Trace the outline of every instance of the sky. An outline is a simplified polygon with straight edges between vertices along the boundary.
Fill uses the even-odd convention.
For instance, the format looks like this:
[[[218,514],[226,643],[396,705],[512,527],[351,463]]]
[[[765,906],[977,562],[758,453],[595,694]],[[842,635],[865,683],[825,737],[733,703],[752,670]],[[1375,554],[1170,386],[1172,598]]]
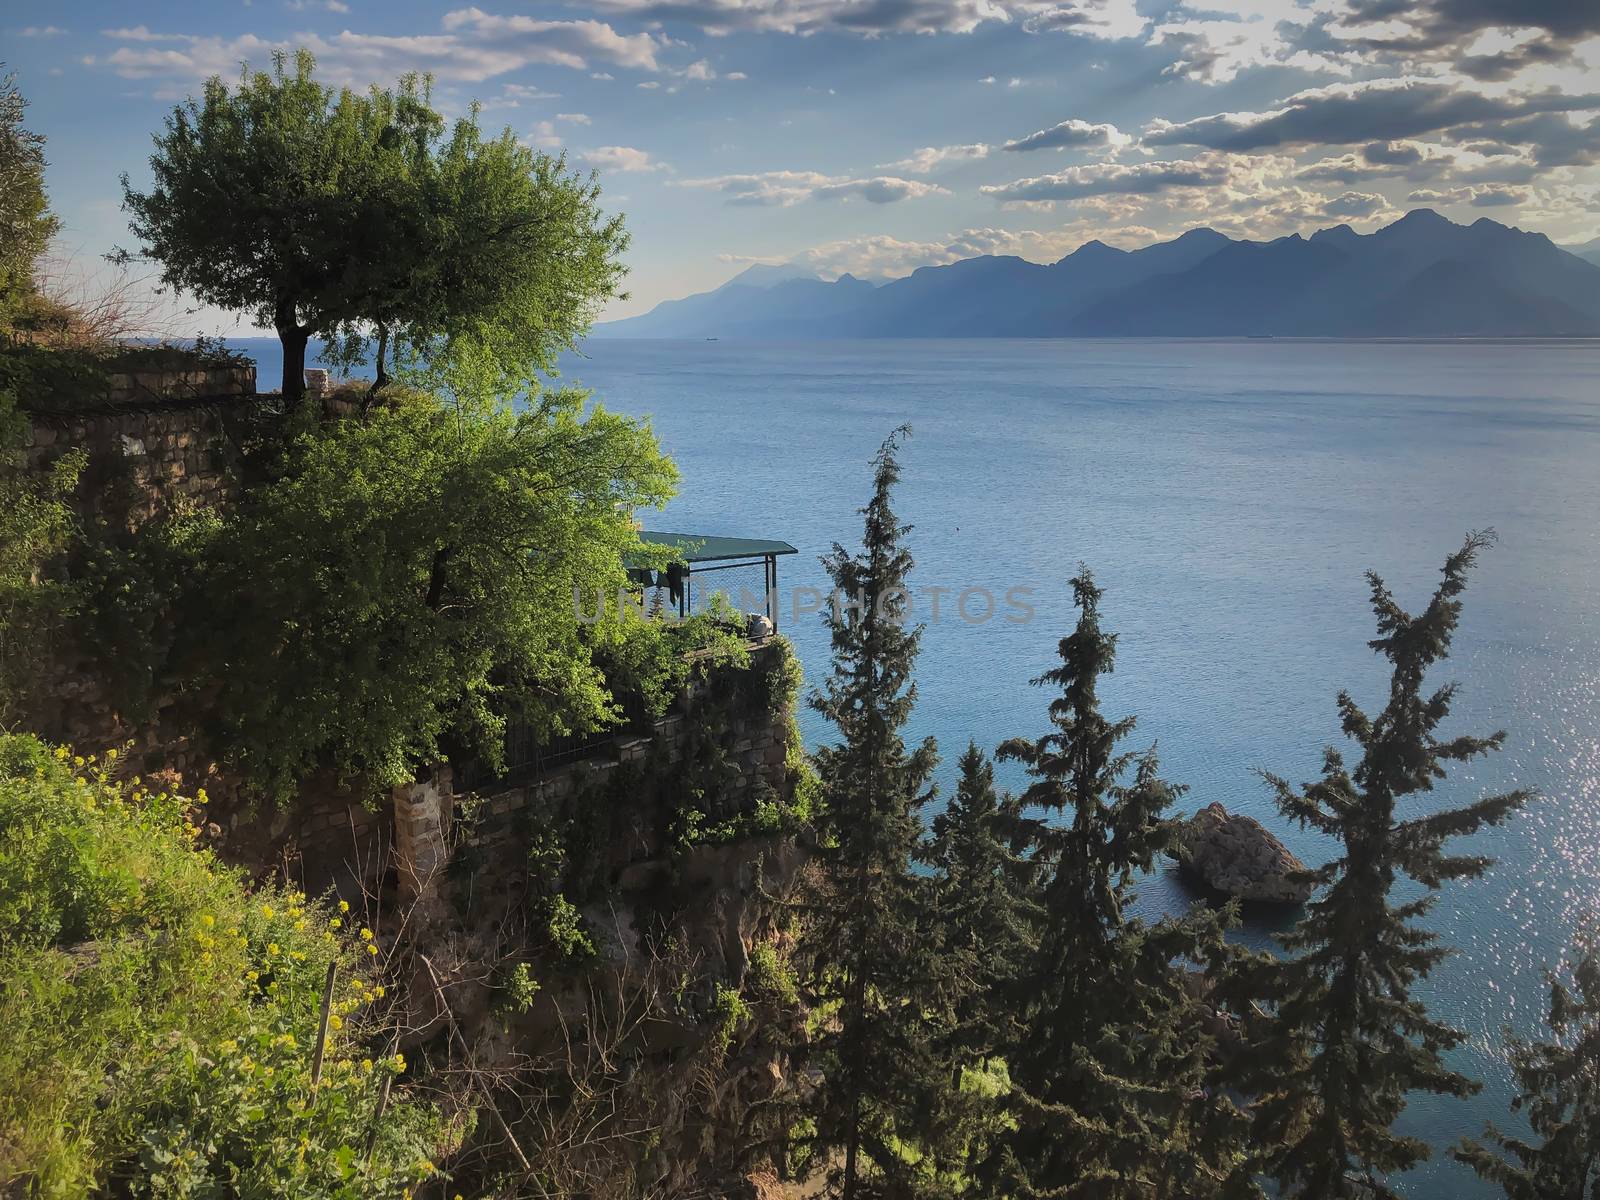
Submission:
[[[1050,262],[1092,238],[1131,248],[1204,224],[1233,236],[1270,238],[1346,222],[1363,232],[1422,206],[1463,222],[1486,216],[1576,245],[1600,236],[1600,0],[591,0],[563,5],[514,0],[177,0],[111,3],[8,0],[0,11],[0,57],[30,101],[28,125],[48,138],[48,190],[64,227],[55,252],[64,272],[95,272],[99,254],[133,243],[120,208],[120,175],[147,181],[151,131],[209,76],[269,65],[274,48],[310,48],[328,82],[360,86],[430,71],[438,105],[456,116],[481,103],[480,121],[600,174],[604,204],[628,219],[628,295],[604,314],[616,318],[719,284],[753,263],[799,263],[827,278],[846,272],[876,279],[988,252]],[[187,309],[181,319],[215,334],[252,332],[232,314]]]

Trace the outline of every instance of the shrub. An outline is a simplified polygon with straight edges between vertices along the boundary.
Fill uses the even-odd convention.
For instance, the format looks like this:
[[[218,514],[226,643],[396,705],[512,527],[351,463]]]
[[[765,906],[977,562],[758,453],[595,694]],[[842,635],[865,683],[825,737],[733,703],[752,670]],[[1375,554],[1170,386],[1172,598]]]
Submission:
[[[558,893],[540,902],[540,913],[547,942],[562,961],[574,964],[587,961],[596,956],[596,947],[591,935],[584,929],[582,915],[574,904]]]
[[[751,1010],[738,991],[719,982],[714,985],[711,1010],[711,1017],[714,1027],[712,1045],[721,1052],[729,1047],[740,1026],[751,1018]]]
[[[241,879],[194,843],[198,833],[186,800],[113,779],[114,753],[98,764],[26,736],[0,736],[0,1029],[0,1190],[76,1195],[109,1187],[177,1196],[258,1195],[341,1197],[395,1196],[433,1171],[426,1161],[440,1130],[435,1114],[400,1091],[381,1122],[374,1119],[379,1079],[404,1069],[403,1059],[370,1052],[382,995],[371,936],[352,937],[339,910],[278,888],[248,893]],[[311,1088],[310,1068],[328,964],[340,970],[321,1084]],[[369,1131],[377,1137],[370,1163],[365,1152]]]
[[[800,1002],[798,983],[792,967],[781,958],[775,946],[764,942],[755,946],[750,953],[746,983],[748,990],[761,1002],[772,1004],[784,1009],[797,1008]]]

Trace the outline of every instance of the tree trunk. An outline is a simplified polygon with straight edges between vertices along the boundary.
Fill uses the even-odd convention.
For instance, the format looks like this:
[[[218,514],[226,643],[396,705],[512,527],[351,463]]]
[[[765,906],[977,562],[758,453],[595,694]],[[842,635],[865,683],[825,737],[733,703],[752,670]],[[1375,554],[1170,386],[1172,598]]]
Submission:
[[[386,325],[380,321],[377,328],[376,361],[375,381],[371,390],[374,394],[388,383],[388,377],[386,369],[386,355],[388,340],[388,334]]]
[[[293,300],[278,302],[275,317],[275,327],[282,345],[283,377],[281,389],[285,406],[288,411],[294,411],[303,398],[305,389],[304,374],[308,331],[298,323]]]

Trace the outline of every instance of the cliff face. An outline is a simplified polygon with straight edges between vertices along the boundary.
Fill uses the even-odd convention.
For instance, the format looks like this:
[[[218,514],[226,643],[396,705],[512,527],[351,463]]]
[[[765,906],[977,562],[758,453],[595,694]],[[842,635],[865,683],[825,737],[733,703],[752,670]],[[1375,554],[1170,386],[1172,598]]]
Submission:
[[[452,1187],[464,1193],[623,1198],[754,1194],[748,1176],[783,1140],[782,1100],[793,1088],[789,1049],[803,1041],[803,1019],[788,972],[785,897],[806,860],[810,780],[792,719],[798,673],[786,641],[770,636],[747,645],[749,663],[700,670],[666,715],[564,750],[561,761],[526,760],[515,778],[485,781],[470,765],[444,765],[373,803],[358,782],[313,778],[290,807],[247,804],[200,742],[205,697],[187,697],[181,711],[154,680],[144,712],[132,713],[109,694],[89,661],[58,653],[36,724],[44,735],[94,753],[118,746],[130,771],[191,794],[202,786],[211,794],[207,843],[252,875],[280,874],[312,894],[335,893],[373,933],[388,984],[394,1036],[419,1079],[462,1124]],[[168,366],[61,409],[29,411],[34,427],[23,467],[38,470],[74,448],[88,459],[76,505],[86,523],[131,533],[155,518],[230,502],[240,491],[258,421],[252,379],[231,370]]]
[[[481,794],[455,793],[443,779],[420,785],[396,804],[395,847],[406,928],[395,943],[407,991],[403,1041],[408,1055],[470,1083],[491,1130],[465,1154],[482,1184],[535,1175],[549,1194],[615,1197],[755,1194],[749,1177],[781,1146],[783,1098],[795,1088],[789,1050],[803,1039],[803,1020],[785,964],[789,948],[784,901],[806,859],[805,774],[793,749],[792,695],[779,690],[770,708],[749,695],[775,696],[771,688],[739,686],[787,668],[788,646],[771,639],[757,646],[742,678],[717,677],[681,714],[656,722],[651,736],[618,738],[605,752]]]

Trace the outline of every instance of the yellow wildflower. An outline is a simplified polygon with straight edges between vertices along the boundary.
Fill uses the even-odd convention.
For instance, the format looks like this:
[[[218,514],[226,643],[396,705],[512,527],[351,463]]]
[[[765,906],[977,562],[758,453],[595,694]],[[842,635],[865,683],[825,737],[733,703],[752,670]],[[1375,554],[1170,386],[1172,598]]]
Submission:
[[[350,907],[348,901],[344,900],[340,900],[338,904],[338,908],[341,913],[348,913]]]

